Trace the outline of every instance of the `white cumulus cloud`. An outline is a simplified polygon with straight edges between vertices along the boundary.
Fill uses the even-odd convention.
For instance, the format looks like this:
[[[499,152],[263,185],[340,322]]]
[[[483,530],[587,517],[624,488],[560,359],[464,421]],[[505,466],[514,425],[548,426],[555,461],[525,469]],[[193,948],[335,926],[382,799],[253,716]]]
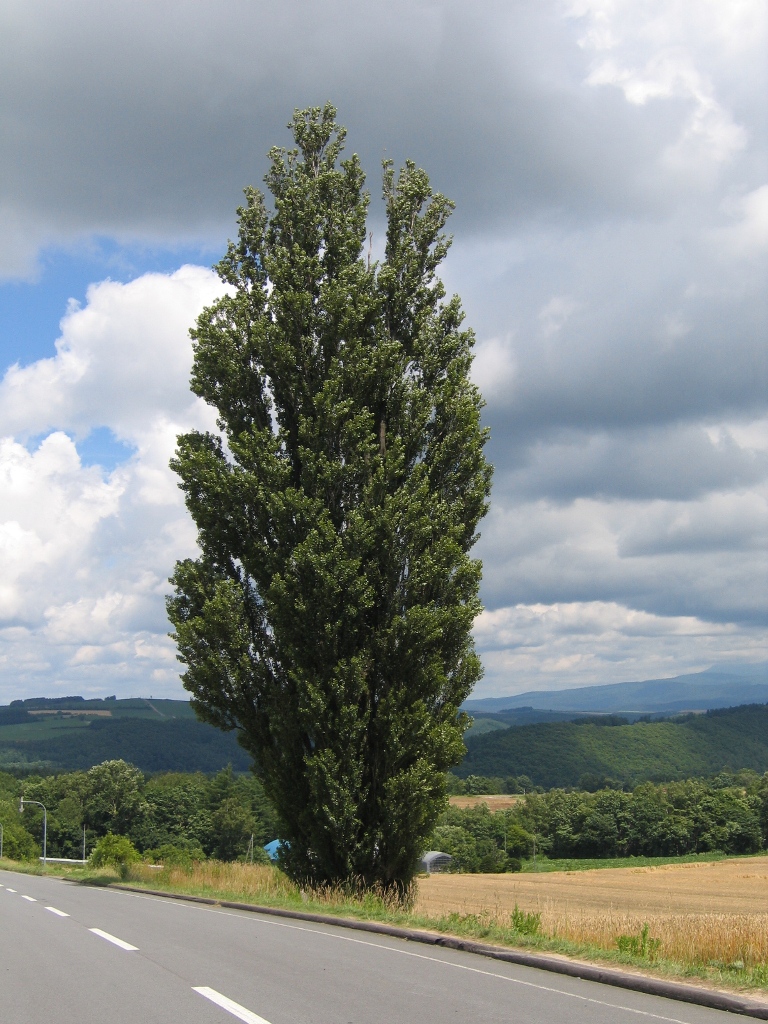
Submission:
[[[3,569],[0,591],[0,700],[25,692],[178,692],[180,687],[163,604],[174,559],[194,551],[194,531],[168,463],[180,431],[213,425],[213,413],[188,390],[192,351],[188,331],[199,311],[222,291],[221,283],[209,270],[185,266],[172,275],[147,274],[125,285],[108,281],[90,287],[85,307],[69,309],[62,322],[55,356],[24,366],[11,366],[0,385],[0,552]],[[95,428],[106,428],[128,448],[117,466],[84,465],[77,447]]]

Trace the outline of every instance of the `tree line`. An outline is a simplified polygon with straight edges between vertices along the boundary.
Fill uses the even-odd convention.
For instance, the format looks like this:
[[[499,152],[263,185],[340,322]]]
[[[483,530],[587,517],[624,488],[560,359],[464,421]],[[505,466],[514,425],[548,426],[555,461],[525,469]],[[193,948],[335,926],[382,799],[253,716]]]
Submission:
[[[8,774],[0,772],[0,820],[4,833],[4,856],[14,859],[31,859],[39,855],[43,813],[36,805],[27,805],[22,813],[19,809],[19,797],[42,802],[48,811],[47,856],[78,859],[82,856],[84,829],[86,851],[89,855],[98,840],[109,833],[125,836],[149,859],[186,855],[190,860],[211,857],[225,861],[244,856],[252,835],[257,852],[278,834],[276,815],[260,783],[252,774],[235,774],[230,767],[209,777],[201,773],[167,773],[146,777],[136,767],[121,760],[111,760],[82,771],[19,780]]]
[[[483,804],[466,810],[451,806],[443,814],[432,837],[433,847],[453,855],[455,871],[499,871],[519,869],[521,859],[531,856],[534,848],[550,858],[604,858],[634,856],[671,856],[718,851],[728,854],[754,853],[768,848],[768,777],[748,770],[736,773],[723,772],[708,780],[689,780],[663,784],[643,783],[630,792],[604,788],[594,793],[556,789],[546,792],[530,792],[511,809],[493,813]]]
[[[594,793],[556,789],[546,792],[529,790],[513,808],[493,813],[485,804],[466,809],[448,806],[424,846],[453,855],[453,870],[493,872],[515,870],[535,851],[551,858],[602,858],[632,856],[669,856],[717,851],[735,855],[768,849],[768,777],[748,770],[736,773],[722,772],[713,778],[661,784],[643,783],[630,792],[604,788]],[[19,796],[42,802],[48,810],[48,856],[80,858],[84,831],[88,854],[107,833],[126,836],[146,859],[243,859],[254,836],[255,857],[280,831],[277,816],[258,779],[249,774],[235,774],[230,767],[209,777],[201,773],[168,773],[146,776],[127,762],[115,759],[82,771],[18,779],[0,772],[0,822],[3,826],[5,857],[30,860],[41,853],[42,811],[32,804],[19,812]],[[477,793],[492,791],[500,781],[475,777],[466,781]]]

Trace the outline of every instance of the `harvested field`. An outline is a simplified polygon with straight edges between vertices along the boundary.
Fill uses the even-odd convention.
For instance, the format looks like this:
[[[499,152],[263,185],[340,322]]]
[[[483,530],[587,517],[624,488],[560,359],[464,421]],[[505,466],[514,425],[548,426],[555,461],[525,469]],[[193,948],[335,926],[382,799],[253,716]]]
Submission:
[[[448,799],[451,805],[463,809],[475,807],[481,804],[486,804],[492,812],[506,810],[512,807],[518,802],[525,798],[520,795],[498,794],[492,794],[488,795],[460,795],[452,796]]]
[[[660,940],[659,954],[686,962],[762,964],[768,962],[768,856],[654,867],[506,875],[434,875],[420,880],[416,911],[427,915],[472,914],[499,923],[507,921],[514,907],[541,914],[541,929],[544,934],[614,949],[618,935],[638,935],[646,922],[652,937]]]

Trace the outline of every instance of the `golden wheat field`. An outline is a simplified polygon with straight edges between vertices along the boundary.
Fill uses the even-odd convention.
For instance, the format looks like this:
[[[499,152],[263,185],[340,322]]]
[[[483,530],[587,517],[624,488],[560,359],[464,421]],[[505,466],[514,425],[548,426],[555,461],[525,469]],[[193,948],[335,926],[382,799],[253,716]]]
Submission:
[[[646,922],[651,936],[660,940],[660,954],[687,962],[742,962],[747,966],[768,962],[768,856],[733,860],[650,867],[528,874],[486,875],[435,875],[420,879],[416,912],[435,917],[453,913],[470,914],[501,923],[508,920],[513,907],[541,914],[541,930],[546,935],[613,948],[618,934],[638,934]]]

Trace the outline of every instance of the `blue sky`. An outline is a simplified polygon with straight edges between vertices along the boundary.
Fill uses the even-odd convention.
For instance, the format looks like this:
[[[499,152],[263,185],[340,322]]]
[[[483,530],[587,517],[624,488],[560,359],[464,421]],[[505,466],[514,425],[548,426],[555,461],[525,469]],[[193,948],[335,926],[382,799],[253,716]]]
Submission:
[[[94,237],[68,247],[53,247],[41,250],[37,255],[34,267],[22,277],[0,280],[0,365],[4,368],[16,362],[24,365],[52,354],[53,344],[59,335],[59,324],[71,301],[85,304],[88,285],[106,279],[126,283],[148,272],[170,273],[185,263],[209,265],[219,257],[212,245],[162,248],[122,244],[108,237]],[[218,249],[227,242],[223,233]]]
[[[243,186],[261,183],[270,146],[289,142],[285,126],[294,107],[332,99],[369,176],[374,249],[382,244],[378,180],[381,158],[415,159],[457,204],[444,280],[461,298],[477,339],[474,375],[485,396],[495,474],[492,504],[477,550],[485,566],[477,640],[487,673],[475,696],[664,676],[765,660],[768,595],[768,152],[764,104],[768,81],[766,8],[762,0],[702,0],[694,12],[686,0],[519,0],[474,4],[325,0],[315,5],[166,0],[125,5],[31,0],[0,12],[0,121],[4,135],[0,196],[0,702],[43,693],[182,695],[163,602],[174,560],[195,552],[195,533],[167,464],[179,431],[212,425],[213,413],[189,393],[190,325],[222,287],[210,270],[232,233]]]

